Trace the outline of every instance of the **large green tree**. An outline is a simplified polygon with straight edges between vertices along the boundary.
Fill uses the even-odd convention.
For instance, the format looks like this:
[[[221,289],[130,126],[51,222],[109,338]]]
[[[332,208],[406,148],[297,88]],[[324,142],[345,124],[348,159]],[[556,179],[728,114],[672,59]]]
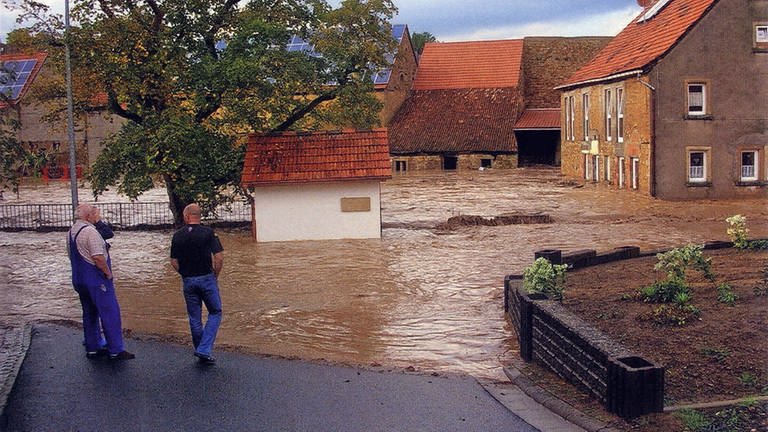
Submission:
[[[164,183],[176,221],[181,222],[181,211],[187,203],[197,201],[208,211],[245,193],[238,187],[244,152],[243,140],[247,133],[348,126],[368,128],[377,124],[380,105],[373,93],[371,74],[386,65],[386,55],[395,48],[389,21],[396,10],[391,0],[345,0],[335,9],[322,0],[74,0],[71,39],[75,74],[82,73],[107,95],[108,105],[115,114],[128,120],[120,132],[107,141],[105,150],[95,163],[90,177],[96,195],[113,186],[129,197],[137,197],[160,180]],[[296,34],[314,46],[315,52],[286,50],[286,44]]]
[[[438,41],[436,37],[432,34],[428,32],[420,32],[418,33],[412,33],[411,39],[414,49],[420,56],[423,51],[424,47],[426,43],[432,43]]]

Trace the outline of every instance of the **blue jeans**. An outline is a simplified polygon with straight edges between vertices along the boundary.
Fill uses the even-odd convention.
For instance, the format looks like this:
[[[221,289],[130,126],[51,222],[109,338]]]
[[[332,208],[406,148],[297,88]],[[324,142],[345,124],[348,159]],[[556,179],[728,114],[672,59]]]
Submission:
[[[195,352],[204,355],[211,355],[214,343],[222,318],[222,306],[216,276],[212,273],[207,275],[188,277],[183,278],[183,290]],[[202,322],[202,306],[203,302],[208,312],[208,318],[204,326]]]

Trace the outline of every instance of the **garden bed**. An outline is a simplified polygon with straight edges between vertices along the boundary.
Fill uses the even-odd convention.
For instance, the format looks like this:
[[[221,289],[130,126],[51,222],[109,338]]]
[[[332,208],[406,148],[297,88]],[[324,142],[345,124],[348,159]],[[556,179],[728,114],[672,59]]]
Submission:
[[[688,280],[694,294],[691,302],[700,312],[698,317],[689,318],[683,325],[662,325],[656,312],[659,305],[643,302],[637,294],[641,288],[664,278],[666,273],[653,270],[657,260],[654,256],[619,261],[569,272],[563,305],[629,349],[665,367],[665,406],[727,400],[768,394],[768,284],[765,273],[768,262],[768,250],[748,251],[730,249],[706,250],[704,255],[711,258],[717,284],[727,282],[738,298],[732,307],[719,301],[716,286],[697,272],[689,271]]]

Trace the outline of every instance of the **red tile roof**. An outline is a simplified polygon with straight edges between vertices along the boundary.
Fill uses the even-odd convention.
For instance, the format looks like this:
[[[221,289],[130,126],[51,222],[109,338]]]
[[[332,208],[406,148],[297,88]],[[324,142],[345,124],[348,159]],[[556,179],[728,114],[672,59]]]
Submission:
[[[387,129],[376,129],[367,131],[353,131],[302,133],[291,132],[273,135],[250,134],[246,153],[241,182],[243,186],[259,186],[289,183],[317,182],[368,179],[386,179],[391,177],[391,165],[390,161]]]
[[[560,129],[560,117],[561,113],[560,108],[546,108],[544,109],[527,109],[524,112],[515,124],[515,130],[531,130],[554,129]]]
[[[633,73],[637,71],[644,71],[669,51],[706,13],[718,0],[669,0],[668,4],[661,9],[656,15],[643,22],[642,17],[648,9],[643,12],[625,28],[590,62],[575,73],[563,84],[558,87],[563,88],[611,78],[626,73]]]
[[[459,153],[509,153],[517,150],[514,134],[514,123],[519,114],[522,103],[522,89],[508,87],[495,89],[471,89],[414,91],[394,117],[389,128],[391,153],[396,154],[428,154],[452,152]]]
[[[515,87],[519,85],[522,64],[523,40],[501,40],[493,41],[459,42],[451,43],[429,43],[425,45],[413,84],[413,90],[465,89],[474,88],[494,88]]]
[[[21,100],[31,86],[40,70],[47,56],[47,52],[37,52],[39,53],[23,54],[10,54],[0,55],[0,63],[8,61],[31,60],[37,60],[29,76],[26,80],[17,98],[9,101],[10,104],[14,104]],[[7,102],[0,101],[0,108],[5,107]]]

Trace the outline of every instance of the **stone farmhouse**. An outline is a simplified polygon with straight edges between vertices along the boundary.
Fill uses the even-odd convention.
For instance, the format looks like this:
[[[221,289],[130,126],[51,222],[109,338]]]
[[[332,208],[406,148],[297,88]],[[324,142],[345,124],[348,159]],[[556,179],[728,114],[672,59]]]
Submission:
[[[609,38],[530,38],[510,40],[440,43],[427,44],[421,56],[410,96],[390,124],[390,142],[394,171],[448,169],[509,168],[532,163],[559,164],[559,95],[553,88],[602,48]]]
[[[558,86],[562,94],[562,171],[565,175],[665,199],[752,198],[768,197],[768,61],[768,0],[638,0],[646,8],[587,64]]]
[[[66,118],[53,124],[47,122],[43,119],[55,108],[34,102],[29,96],[43,80],[56,79],[50,70],[45,68],[47,53],[32,53],[30,54],[0,54],[0,64],[4,70],[0,74],[2,88],[7,98],[0,102],[0,109],[12,110],[12,114],[19,123],[20,127],[17,132],[17,139],[32,151],[44,151],[53,155],[52,166],[45,171],[53,178],[68,175],[68,139]],[[110,115],[106,107],[106,100],[94,99],[88,110],[75,125],[75,140],[78,166],[82,169],[90,167],[102,149],[101,144],[106,137],[119,130],[123,120]]]

